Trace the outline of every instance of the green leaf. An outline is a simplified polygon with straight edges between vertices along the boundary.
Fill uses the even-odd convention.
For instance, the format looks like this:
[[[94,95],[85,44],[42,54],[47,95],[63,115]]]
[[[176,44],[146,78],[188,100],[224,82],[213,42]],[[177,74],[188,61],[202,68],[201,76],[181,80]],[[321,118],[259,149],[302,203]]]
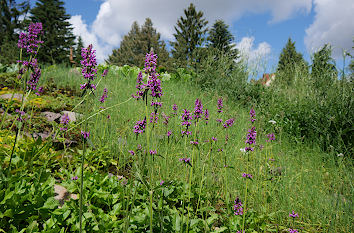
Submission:
[[[57,200],[53,197],[49,197],[45,203],[44,204],[42,208],[43,209],[52,209],[57,208],[59,204]]]

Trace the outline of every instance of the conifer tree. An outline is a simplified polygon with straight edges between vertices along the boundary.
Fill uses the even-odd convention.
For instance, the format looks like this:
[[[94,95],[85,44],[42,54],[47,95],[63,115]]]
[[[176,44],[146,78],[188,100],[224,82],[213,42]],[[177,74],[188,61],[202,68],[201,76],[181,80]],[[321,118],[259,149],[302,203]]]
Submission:
[[[74,56],[74,60],[79,67],[80,65],[80,63],[82,58],[81,53],[83,47],[84,49],[84,45],[83,43],[81,35],[80,37],[79,35],[78,40],[75,50]]]
[[[228,30],[229,26],[222,20],[216,20],[214,24],[210,30],[209,29],[208,43],[208,47],[211,48],[215,48],[224,53],[225,54],[229,54],[232,58],[237,59],[239,56],[239,51],[235,48],[235,44],[233,43],[234,39],[234,37],[230,31]]]
[[[60,0],[38,0],[35,7],[31,11],[31,19],[35,22],[42,22],[44,34],[42,39],[44,42],[42,46],[47,48],[40,53],[39,53],[37,58],[39,59],[41,63],[49,63],[53,64],[58,63],[69,63],[70,46],[71,48],[74,44],[75,37],[72,32],[72,28],[70,23],[67,21],[70,17],[66,12],[64,6],[64,2]]]
[[[331,56],[332,50],[331,52],[331,47],[327,44],[321,48],[318,52],[314,53],[311,68],[311,76],[313,84],[316,89],[326,90],[329,86],[331,86],[337,77],[338,73],[336,67],[334,59]]]
[[[281,81],[286,84],[290,85],[293,81],[295,77],[295,75],[306,74],[308,73],[308,64],[303,58],[302,54],[297,52],[295,46],[295,42],[292,42],[290,37],[287,43],[283,49],[279,59],[277,70],[277,80],[282,79]]]
[[[169,55],[164,42],[160,39],[160,35],[153,26],[151,19],[147,18],[143,26],[140,28],[137,22],[133,22],[131,29],[128,34],[124,36],[119,48],[113,50],[107,61],[108,63],[113,64],[120,66],[127,65],[134,66],[143,67],[146,53],[150,52],[150,49],[153,48],[155,53],[159,56],[159,65],[166,66],[169,60]]]
[[[18,58],[18,50],[17,46],[18,34],[17,35],[16,30],[25,28],[25,20],[20,20],[20,16],[26,16],[29,10],[29,2],[25,1],[19,4],[14,0],[1,0],[0,3],[0,55],[1,53],[0,59],[0,63],[4,63],[6,64],[11,63],[15,63]],[[26,19],[26,17],[23,18]]]
[[[197,12],[192,2],[188,8],[184,10],[185,17],[180,17],[177,22],[177,25],[174,27],[176,32],[174,35],[176,41],[172,42],[171,41],[173,59],[174,58],[178,65],[185,65],[193,63],[195,58],[193,54],[194,50],[202,46],[205,40],[205,35],[207,31],[206,26],[208,22],[203,18],[203,12]]]

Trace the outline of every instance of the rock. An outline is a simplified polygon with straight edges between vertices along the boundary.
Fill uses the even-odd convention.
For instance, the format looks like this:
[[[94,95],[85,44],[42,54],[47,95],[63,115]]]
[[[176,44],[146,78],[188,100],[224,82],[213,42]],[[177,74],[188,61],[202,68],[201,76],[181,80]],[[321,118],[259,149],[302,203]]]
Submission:
[[[63,115],[67,114],[69,118],[70,122],[74,122],[78,119],[76,118],[82,117],[82,114],[77,113],[69,111],[62,111],[61,114]]]
[[[77,200],[78,198],[77,194],[70,194],[65,187],[64,187],[60,185],[55,184],[54,187],[54,192],[57,194],[54,198],[59,201],[60,207],[58,208],[60,208],[64,205],[64,201],[70,199]]]
[[[0,98],[5,99],[11,99],[13,94],[13,99],[16,99],[20,101],[22,100],[23,96],[22,94],[16,93],[12,94],[14,93],[9,93],[1,95],[0,94]]]
[[[41,115],[42,115],[50,122],[54,121],[61,117],[61,114],[52,112],[42,112]]]

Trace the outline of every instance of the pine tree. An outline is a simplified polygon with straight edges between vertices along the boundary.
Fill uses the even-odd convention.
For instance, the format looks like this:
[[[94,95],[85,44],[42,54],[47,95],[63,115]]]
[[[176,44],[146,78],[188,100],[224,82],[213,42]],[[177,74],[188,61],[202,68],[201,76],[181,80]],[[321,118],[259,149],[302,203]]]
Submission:
[[[84,45],[82,39],[82,38],[80,35],[78,38],[78,41],[75,48],[74,57],[74,61],[76,62],[77,66],[80,66],[81,58],[82,60],[81,51],[83,47],[84,49]]]
[[[192,2],[188,8],[184,10],[185,17],[180,17],[177,22],[177,25],[174,27],[176,32],[174,35],[175,39],[175,42],[171,42],[171,46],[173,47],[172,52],[173,57],[179,65],[185,65],[193,63],[195,59],[193,53],[195,49],[202,46],[204,42],[207,30],[206,26],[208,22],[203,18],[203,12],[197,12]]]
[[[35,7],[31,11],[31,19],[35,22],[42,22],[44,34],[42,39],[44,42],[42,46],[45,47],[37,57],[41,63],[49,63],[53,64],[60,63],[69,63],[69,57],[70,49],[74,44],[75,35],[73,36],[71,24],[67,21],[70,17],[66,12],[64,6],[64,2],[59,0],[38,0]]]
[[[297,74],[298,75],[307,74],[308,72],[308,64],[303,58],[302,54],[297,52],[295,46],[295,42],[292,42],[290,37],[287,43],[283,49],[279,59],[277,70],[277,80],[282,79],[279,81],[281,81],[288,85],[292,84]]]
[[[208,47],[211,48],[215,48],[224,53],[225,54],[229,54],[232,58],[237,59],[239,56],[239,51],[235,48],[235,44],[233,43],[234,39],[234,37],[230,31],[228,30],[229,26],[222,20],[216,20],[216,21],[212,27],[209,31],[208,42]]]
[[[331,56],[332,51],[330,46],[327,44],[321,48],[318,52],[314,53],[312,62],[311,71],[311,76],[313,84],[316,89],[324,91],[333,84],[333,83],[337,78],[338,73],[336,67],[334,59]]]
[[[1,0],[0,3],[0,55],[1,53],[0,59],[0,63],[4,63],[6,64],[11,63],[15,63],[18,58],[18,54],[19,54],[17,46],[18,35],[15,30],[22,29],[25,27],[25,20],[19,20],[20,16],[26,16],[29,10],[29,3],[25,1],[19,4],[17,4],[15,0]]]
[[[168,52],[165,47],[165,43],[160,39],[160,35],[153,26],[151,19],[147,18],[145,21],[144,25],[140,28],[137,22],[133,22],[131,29],[128,34],[124,36],[119,48],[113,50],[107,61],[108,63],[113,64],[120,66],[127,65],[134,66],[143,67],[146,53],[150,52],[150,48],[154,48],[154,52],[158,55],[159,59],[158,60],[160,66],[167,66],[169,61],[169,56]]]

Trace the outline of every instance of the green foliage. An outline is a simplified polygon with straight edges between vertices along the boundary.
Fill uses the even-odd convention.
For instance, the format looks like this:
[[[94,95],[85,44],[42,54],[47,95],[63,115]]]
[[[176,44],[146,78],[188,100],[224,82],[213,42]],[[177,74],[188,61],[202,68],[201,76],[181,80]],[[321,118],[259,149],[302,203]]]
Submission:
[[[60,0],[40,0],[36,2],[35,7],[31,9],[31,19],[35,22],[42,22],[43,26],[43,31],[44,33],[41,39],[45,42],[41,45],[46,48],[42,50],[37,56],[40,63],[44,64],[48,64],[69,63],[69,55],[70,47],[74,46],[74,41],[75,37],[72,32],[72,28],[70,23],[67,21],[70,19],[70,15],[66,14],[66,11],[64,7],[64,2]]]
[[[239,57],[239,51],[235,48],[235,44],[233,43],[234,39],[234,37],[228,28],[229,26],[222,20],[216,20],[214,24],[210,30],[209,31],[208,42],[208,47],[216,48],[221,51],[221,52],[230,54],[230,56],[234,59],[238,59]]]
[[[287,43],[283,49],[281,54],[280,55],[277,70],[277,82],[279,82],[285,85],[291,85],[296,77],[303,75],[307,75],[308,73],[308,64],[303,58],[301,53],[296,52],[295,46],[295,42],[292,42],[290,37]],[[301,74],[297,74],[298,70],[299,71],[303,72]]]
[[[76,66],[81,66],[81,62],[80,64],[82,58],[81,53],[83,47],[84,49],[84,45],[82,39],[82,38],[80,35],[78,38],[78,41],[75,48],[73,56],[74,56],[74,61],[76,62]]]
[[[198,65],[196,71],[196,76],[193,81],[197,84],[202,88],[206,90],[219,92],[219,93],[227,96],[234,100],[239,100],[244,99],[245,89],[247,85],[247,75],[244,68],[241,64],[236,64],[233,57],[226,53],[221,52],[217,49],[207,49],[205,54]]]
[[[183,66],[190,65],[190,63],[194,62],[195,58],[193,57],[193,53],[196,48],[201,47],[205,39],[205,36],[207,31],[206,26],[208,22],[203,17],[203,12],[201,11],[197,12],[192,2],[188,8],[184,10],[185,17],[180,17],[177,22],[177,25],[174,27],[176,32],[174,35],[176,41],[171,42],[172,50],[172,54],[174,59],[177,66]]]
[[[165,43],[161,40],[160,35],[153,26],[153,24],[150,18],[146,18],[144,25],[140,28],[136,21],[133,23],[130,32],[124,36],[119,48],[113,50],[107,61],[109,64],[121,66],[125,65],[143,67],[146,53],[150,52],[153,47],[155,53],[157,53],[159,57],[159,65],[164,66],[169,66],[169,55],[166,49]]]

